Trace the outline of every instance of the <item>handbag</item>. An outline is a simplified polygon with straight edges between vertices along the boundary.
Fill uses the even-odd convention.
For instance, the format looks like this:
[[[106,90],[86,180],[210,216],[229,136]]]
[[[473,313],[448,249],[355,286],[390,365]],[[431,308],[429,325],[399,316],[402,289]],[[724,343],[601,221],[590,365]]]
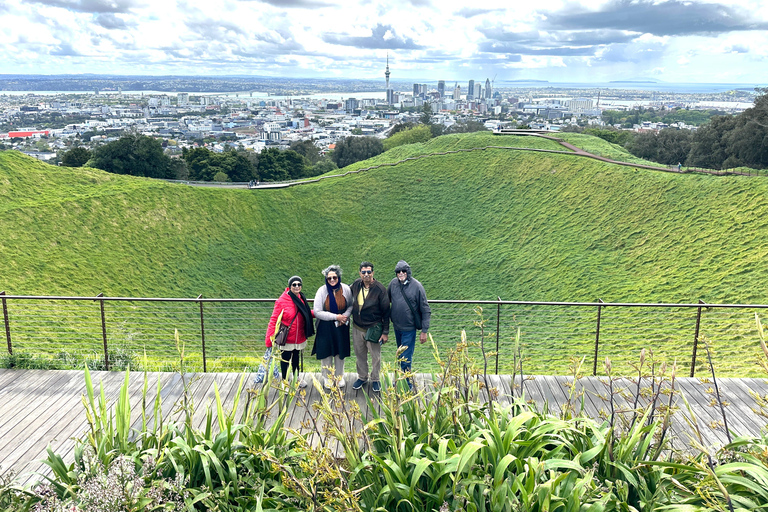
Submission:
[[[364,339],[369,342],[373,342],[378,343],[382,335],[383,331],[383,322],[379,322],[374,325],[368,328],[365,335]]]
[[[400,290],[406,303],[409,307],[414,317],[414,321],[416,330],[422,330],[422,320],[420,315],[417,315],[413,307],[408,299],[405,294],[402,285],[400,285]]]
[[[280,347],[285,346],[287,342],[288,334],[290,328],[298,315],[298,312],[294,317],[289,325],[287,326],[281,322],[278,331],[275,335],[273,344]]]

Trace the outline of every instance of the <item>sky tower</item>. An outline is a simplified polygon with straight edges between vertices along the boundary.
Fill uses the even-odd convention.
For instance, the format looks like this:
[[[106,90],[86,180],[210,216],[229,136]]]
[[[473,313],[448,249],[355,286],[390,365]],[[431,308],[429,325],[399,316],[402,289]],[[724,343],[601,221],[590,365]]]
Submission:
[[[387,54],[387,61],[385,73],[386,85],[386,89],[388,90],[390,89],[389,80],[390,76],[390,72],[388,62],[388,52]]]
[[[389,80],[390,76],[390,72],[388,62],[388,52],[387,55],[387,62],[385,71],[386,87],[386,100],[388,105],[393,104],[393,93],[390,88],[390,84]]]

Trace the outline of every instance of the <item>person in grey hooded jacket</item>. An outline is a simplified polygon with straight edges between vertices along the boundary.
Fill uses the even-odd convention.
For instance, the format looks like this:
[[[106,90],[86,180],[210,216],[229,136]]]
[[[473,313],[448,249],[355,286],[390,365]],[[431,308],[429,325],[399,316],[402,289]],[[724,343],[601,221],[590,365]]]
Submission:
[[[395,276],[389,284],[388,293],[391,304],[391,311],[390,318],[394,327],[396,337],[397,347],[406,346],[405,350],[400,357],[401,367],[404,372],[410,371],[415,345],[416,331],[421,330],[420,343],[426,342],[430,323],[431,312],[424,288],[420,282],[412,277],[410,267],[406,261],[400,259],[395,268]]]

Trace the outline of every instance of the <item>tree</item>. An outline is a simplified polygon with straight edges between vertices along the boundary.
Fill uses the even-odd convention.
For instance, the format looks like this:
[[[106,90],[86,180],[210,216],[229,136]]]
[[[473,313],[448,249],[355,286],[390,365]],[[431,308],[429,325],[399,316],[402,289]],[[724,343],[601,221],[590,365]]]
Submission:
[[[289,149],[301,155],[312,165],[316,164],[320,160],[321,156],[318,147],[310,140],[303,140],[292,142]]]
[[[292,150],[288,150],[282,151],[275,148],[263,149],[259,156],[258,176],[261,181],[284,181],[308,176],[310,173],[306,159],[298,153]]]
[[[726,135],[736,127],[736,118],[731,116],[714,116],[709,123],[699,128],[692,137],[691,147],[686,164],[689,166],[695,166],[713,169],[721,169],[728,156]]]
[[[83,147],[77,146],[65,152],[62,156],[62,165],[69,167],[82,167],[92,156],[90,151]]]
[[[457,123],[449,127],[446,131],[446,133],[468,133],[488,130],[482,122],[472,120],[468,120],[468,121]]]
[[[192,180],[209,181],[219,181],[214,178],[217,173],[225,173],[230,181],[239,182],[247,182],[257,178],[257,171],[251,160],[242,152],[238,152],[233,149],[223,153],[215,153],[205,148],[196,148],[189,150],[185,148],[182,152],[183,157],[186,162],[189,176]]]
[[[657,161],[663,164],[670,165],[675,165],[686,161],[691,148],[691,134],[690,130],[681,130],[668,128],[660,131],[657,137]]]
[[[175,178],[179,180],[189,180],[189,173],[188,168],[186,162],[183,157],[171,157],[170,160],[170,168]]]
[[[323,158],[316,163],[313,167],[311,171],[310,176],[316,176],[324,174],[338,169],[335,163],[329,158]]]
[[[389,132],[389,137],[391,137],[399,132],[407,130],[417,125],[411,122],[400,122],[395,124]]]
[[[425,125],[432,125],[432,109],[430,103],[424,103],[424,104],[421,110],[420,122]]]
[[[289,179],[288,173],[280,164],[280,150],[275,148],[264,148],[259,155],[259,159],[258,174],[260,181],[285,181]]]
[[[655,132],[643,132],[635,135],[633,139],[627,143],[626,148],[629,152],[638,157],[648,160],[657,161],[658,155],[658,149],[657,136]]]
[[[339,168],[342,168],[353,163],[373,157],[383,152],[383,144],[381,140],[373,137],[346,137],[337,142],[336,148],[332,154],[332,158]]]
[[[112,173],[157,178],[174,178],[170,165],[170,158],[164,154],[160,141],[144,135],[130,134],[95,149],[89,165]]]

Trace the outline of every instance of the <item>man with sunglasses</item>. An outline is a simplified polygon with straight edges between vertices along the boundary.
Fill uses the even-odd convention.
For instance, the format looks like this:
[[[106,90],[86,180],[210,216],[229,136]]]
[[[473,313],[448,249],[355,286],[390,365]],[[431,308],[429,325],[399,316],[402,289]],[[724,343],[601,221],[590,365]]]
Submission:
[[[422,344],[426,342],[430,323],[431,311],[424,288],[420,282],[412,277],[410,267],[406,261],[400,259],[395,268],[395,276],[388,285],[388,295],[391,302],[391,318],[395,331],[397,347],[406,346],[405,351],[399,356],[402,372],[410,372],[415,345],[416,331],[421,330],[419,338]],[[408,378],[409,387],[413,389],[412,379]]]
[[[381,345],[388,340],[390,309],[390,303],[386,288],[380,283],[374,279],[374,268],[371,262],[365,261],[360,264],[360,277],[351,286],[353,307],[352,312],[352,334],[358,378],[353,384],[353,389],[358,390],[367,383],[370,377],[372,391],[377,393],[381,390],[380,379]],[[366,335],[369,329],[381,325],[381,334],[378,339],[366,340]],[[368,355],[369,351],[371,355],[371,366],[369,375]]]

